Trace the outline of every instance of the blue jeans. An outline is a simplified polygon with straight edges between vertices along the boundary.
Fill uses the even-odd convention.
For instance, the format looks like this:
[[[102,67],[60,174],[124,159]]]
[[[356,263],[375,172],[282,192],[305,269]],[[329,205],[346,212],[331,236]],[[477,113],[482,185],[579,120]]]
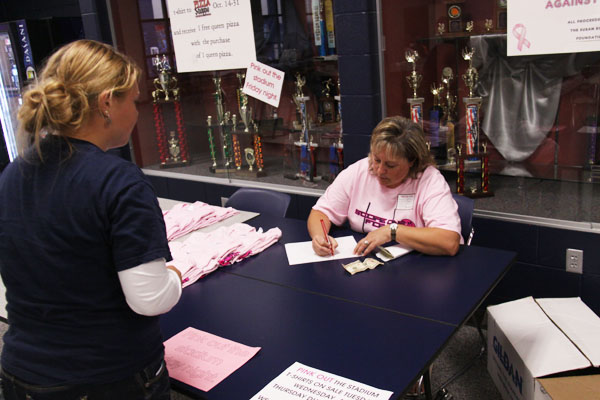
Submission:
[[[170,400],[170,385],[168,372],[162,355],[158,360],[151,363],[141,371],[128,378],[115,382],[100,384],[68,385],[47,387],[29,384],[8,373],[4,370],[0,371],[2,390],[5,400],[130,400]]]

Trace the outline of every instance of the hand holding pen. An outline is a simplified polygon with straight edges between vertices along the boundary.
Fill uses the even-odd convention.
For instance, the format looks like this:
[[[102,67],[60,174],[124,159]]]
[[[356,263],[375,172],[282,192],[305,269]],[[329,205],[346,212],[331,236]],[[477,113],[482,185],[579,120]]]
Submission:
[[[313,249],[317,255],[322,256],[333,256],[335,248],[338,246],[337,241],[332,237],[327,234],[327,228],[324,221],[321,219],[321,227],[323,231],[323,236],[319,235],[315,235],[313,238]]]

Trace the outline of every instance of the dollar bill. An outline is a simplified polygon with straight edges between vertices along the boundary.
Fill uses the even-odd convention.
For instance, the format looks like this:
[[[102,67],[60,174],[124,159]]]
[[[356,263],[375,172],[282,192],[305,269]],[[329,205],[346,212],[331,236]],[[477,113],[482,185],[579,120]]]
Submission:
[[[348,264],[342,264],[344,268],[345,269],[352,275],[357,274],[355,273],[360,272],[366,270],[368,267],[359,260],[354,261]]]
[[[383,265],[383,263],[373,258],[366,258],[363,262],[364,266],[365,264],[368,269],[373,269],[377,267],[379,265]]]

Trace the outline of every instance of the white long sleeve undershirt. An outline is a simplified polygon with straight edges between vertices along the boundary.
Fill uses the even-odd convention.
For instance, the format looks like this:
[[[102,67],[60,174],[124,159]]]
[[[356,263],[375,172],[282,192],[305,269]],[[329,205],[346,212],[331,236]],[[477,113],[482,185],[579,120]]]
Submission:
[[[155,316],[168,312],[171,308],[177,304],[182,292],[182,287],[180,279],[176,272],[166,268],[166,263],[164,257],[117,273],[128,305],[136,313],[146,316]]]

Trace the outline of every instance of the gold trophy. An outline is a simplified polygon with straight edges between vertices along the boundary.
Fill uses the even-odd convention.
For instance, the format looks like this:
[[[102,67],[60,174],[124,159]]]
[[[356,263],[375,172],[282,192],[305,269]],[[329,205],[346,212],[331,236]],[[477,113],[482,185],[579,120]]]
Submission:
[[[253,125],[252,114],[252,109],[248,103],[248,97],[243,91],[245,75],[244,73],[236,73],[237,77],[240,83],[240,87],[237,89],[238,105],[240,116],[245,127],[244,132],[249,134],[250,129]]]
[[[153,59],[153,63],[157,70],[159,76],[152,81],[156,89],[152,93],[152,95],[154,102],[162,101],[167,102],[179,100],[179,90],[177,87],[177,78],[171,75],[171,67],[165,55],[161,58],[157,55]]]
[[[411,74],[406,77],[409,86],[413,91],[413,97],[406,99],[410,106],[410,115],[413,122],[418,123],[422,126],[423,124],[422,118],[423,112],[422,108],[424,100],[422,97],[418,97],[417,90],[422,80],[422,76],[416,72],[416,63],[419,56],[417,50],[407,50],[405,53],[405,57],[408,63],[413,65]]]
[[[479,152],[479,112],[482,101],[482,97],[474,97],[474,89],[477,84],[478,78],[478,72],[473,66],[473,57],[475,52],[473,48],[465,48],[462,52],[463,59],[468,61],[469,65],[466,71],[462,76],[469,93],[468,97],[463,98],[463,102],[465,103],[466,115],[466,155],[473,155]]]

